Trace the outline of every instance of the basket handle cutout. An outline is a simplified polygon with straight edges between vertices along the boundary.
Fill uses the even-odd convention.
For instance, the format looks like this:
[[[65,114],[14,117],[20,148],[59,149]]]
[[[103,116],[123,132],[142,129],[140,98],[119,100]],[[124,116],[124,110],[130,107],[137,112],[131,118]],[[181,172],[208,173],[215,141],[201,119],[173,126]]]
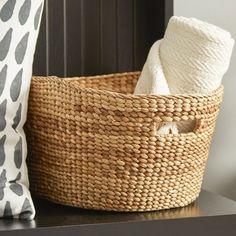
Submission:
[[[206,124],[208,123],[203,119],[190,119],[186,120],[182,120],[178,122],[154,122],[153,126],[152,127],[152,136],[165,135],[170,135],[177,134],[175,135],[183,134],[187,134],[192,133],[197,134],[202,132],[207,126]],[[174,133],[173,131],[174,129]]]

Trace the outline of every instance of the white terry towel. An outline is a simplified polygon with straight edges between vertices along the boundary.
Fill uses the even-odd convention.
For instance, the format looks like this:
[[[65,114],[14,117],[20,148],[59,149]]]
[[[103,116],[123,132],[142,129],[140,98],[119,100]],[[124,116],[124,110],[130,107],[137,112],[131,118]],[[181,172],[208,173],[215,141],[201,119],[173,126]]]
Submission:
[[[137,89],[135,89],[135,94],[143,94],[140,84],[144,84],[147,86],[161,86],[163,78],[161,78],[161,82],[159,83],[160,77],[155,73],[158,69],[162,71],[170,92],[172,94],[206,94],[218,88],[222,81],[224,75],[228,69],[234,44],[234,41],[229,33],[218,27],[196,19],[173,16],[170,20],[164,37],[159,46],[159,53],[155,53],[151,56],[149,55],[145,65],[152,65],[148,67],[155,70],[152,72],[147,73],[143,70],[142,75],[139,80],[144,80],[137,83]],[[182,122],[179,126],[181,132],[190,132],[193,128],[193,122]],[[159,56],[158,63],[154,63],[149,60],[150,57],[152,59]],[[157,89],[152,88],[148,91],[157,91],[157,93],[151,93],[154,94],[160,94],[161,88]],[[166,135],[168,129],[160,128],[164,130],[164,132],[158,132]],[[152,82],[146,80],[156,81]]]
[[[160,46],[162,42],[162,40],[158,40],[160,41],[155,42],[151,48],[149,52],[147,60],[144,66],[138,81],[135,89],[134,94],[144,94],[169,95],[170,93],[169,89],[163,70],[160,59]],[[167,123],[169,124],[161,124],[161,126],[157,128],[157,133],[160,134],[178,133],[178,132],[176,124],[172,123]]]

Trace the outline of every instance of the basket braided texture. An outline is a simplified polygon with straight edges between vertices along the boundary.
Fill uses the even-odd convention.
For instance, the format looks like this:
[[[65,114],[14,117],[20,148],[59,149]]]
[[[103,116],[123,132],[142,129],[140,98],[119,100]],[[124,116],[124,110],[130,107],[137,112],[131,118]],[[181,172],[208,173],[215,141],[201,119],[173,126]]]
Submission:
[[[212,136],[223,93],[223,86],[208,95],[182,95],[178,96],[132,95],[140,72],[127,73],[101,76],[63,79],[55,77],[37,77],[33,78],[30,94],[28,116],[26,127],[29,153],[28,161],[31,184],[31,189],[35,194],[55,202],[67,205],[91,209],[122,211],[147,211],[173,208],[187,205],[195,200],[199,194]],[[183,120],[196,120],[195,129],[191,133],[160,135],[156,135],[157,126],[166,122],[177,122]]]

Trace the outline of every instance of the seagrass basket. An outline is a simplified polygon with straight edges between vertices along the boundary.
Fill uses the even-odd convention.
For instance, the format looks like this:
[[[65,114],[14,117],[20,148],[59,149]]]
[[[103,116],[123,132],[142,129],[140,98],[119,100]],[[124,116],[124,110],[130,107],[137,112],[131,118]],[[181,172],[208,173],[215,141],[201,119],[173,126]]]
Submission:
[[[37,77],[33,78],[30,94],[28,116],[26,127],[29,153],[28,163],[32,192],[42,197],[61,204],[91,209],[122,211],[151,211],[185,206],[194,201],[200,193],[203,175],[217,116],[222,98],[223,89],[222,87],[208,95],[195,96],[185,95],[177,96],[132,95],[140,72],[100,76],[63,79],[55,77]],[[166,122],[177,122],[183,120],[196,120],[196,126],[193,132],[180,134],[156,135],[156,128]]]

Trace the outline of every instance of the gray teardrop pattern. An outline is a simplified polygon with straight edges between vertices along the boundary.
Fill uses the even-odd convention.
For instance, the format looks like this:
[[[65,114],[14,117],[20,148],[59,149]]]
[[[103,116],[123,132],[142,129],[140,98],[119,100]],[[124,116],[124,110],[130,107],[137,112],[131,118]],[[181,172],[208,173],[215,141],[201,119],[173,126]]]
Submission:
[[[5,129],[6,125],[6,120],[5,118],[7,106],[7,99],[5,99],[0,105],[0,131],[3,131]]]
[[[3,215],[4,218],[12,218],[13,216],[13,215],[10,203],[11,202],[7,201],[5,207]]]
[[[16,0],[8,0],[4,5],[1,10],[0,13],[0,19],[4,22],[8,21],[11,17],[12,17],[15,6]]]
[[[16,182],[20,180],[21,180],[21,172],[19,172],[15,180],[15,182]]]
[[[6,64],[1,71],[0,74],[0,96],[1,96],[4,90],[6,81],[7,73],[8,66]]]
[[[4,135],[0,140],[0,166],[4,166],[3,165],[5,161],[6,155],[5,157],[5,152],[4,147],[6,139],[6,135]]]
[[[29,32],[27,32],[20,41],[17,46],[15,52],[15,57],[17,64],[21,64],[23,62],[26,52],[28,44],[29,34]]]
[[[23,69],[21,69],[17,74],[12,83],[10,89],[10,95],[13,102],[17,101],[18,98],[20,94],[22,82]]]
[[[43,4],[41,4],[37,11],[35,15],[34,22],[34,26],[35,30],[37,30],[39,25],[41,13]]]
[[[20,103],[19,107],[13,120],[13,123],[12,128],[15,130],[18,126],[21,120],[21,116],[22,104]]]
[[[7,32],[3,38],[0,42],[0,61],[3,61],[6,57],[9,51],[10,46],[12,38],[12,34],[13,30],[11,27]]]
[[[20,9],[18,19],[19,17],[19,21],[21,25],[24,25],[26,22],[30,14],[31,4],[31,0],[25,0],[25,1]]]
[[[6,177],[6,170],[4,169],[1,174],[0,177],[0,202],[4,197],[4,189],[6,185],[7,180]]]
[[[11,191],[15,193],[16,195],[21,196],[23,195],[23,189],[21,185],[17,183],[11,183],[10,186]]]
[[[20,215],[19,216],[20,219],[29,219],[32,214],[33,214],[33,210],[31,206],[30,202],[28,198],[26,198],[23,204]]]
[[[15,183],[21,179],[21,172],[19,172],[17,176],[14,180],[9,181],[9,183]]]
[[[20,136],[20,140],[18,142],[15,147],[14,154],[14,159],[15,165],[17,169],[21,169],[20,168],[22,164],[22,139]]]

